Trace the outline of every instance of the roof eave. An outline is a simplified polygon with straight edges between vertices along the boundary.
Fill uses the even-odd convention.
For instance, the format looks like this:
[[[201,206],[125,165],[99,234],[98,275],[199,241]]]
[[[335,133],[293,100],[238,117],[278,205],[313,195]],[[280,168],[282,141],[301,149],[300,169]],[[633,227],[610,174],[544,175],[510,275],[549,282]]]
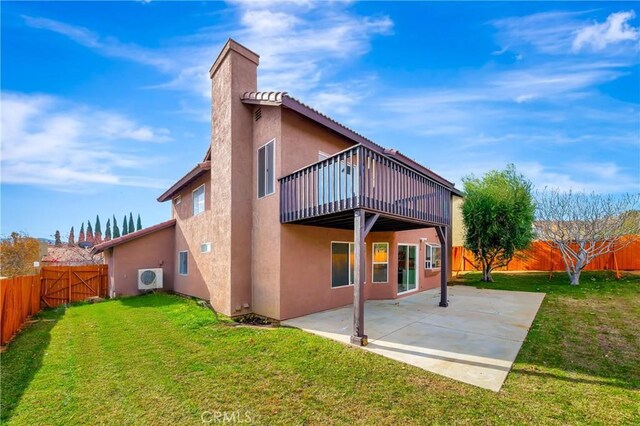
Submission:
[[[180,191],[186,186],[205,173],[211,169],[211,160],[199,163],[190,171],[180,179],[166,191],[161,195],[157,199],[158,202],[163,202],[167,201],[173,197],[176,193]]]
[[[136,239],[176,225],[176,219],[170,219],[170,220],[163,222],[141,230],[104,242],[94,246],[91,251],[91,254],[96,254],[100,253],[109,248],[131,241]]]

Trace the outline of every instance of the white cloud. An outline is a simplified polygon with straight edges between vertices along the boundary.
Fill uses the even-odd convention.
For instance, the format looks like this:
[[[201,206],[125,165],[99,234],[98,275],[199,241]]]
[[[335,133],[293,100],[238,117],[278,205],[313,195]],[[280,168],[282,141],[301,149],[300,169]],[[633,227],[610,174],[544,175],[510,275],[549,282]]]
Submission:
[[[167,182],[132,176],[121,176],[124,172],[129,173],[148,163],[152,159],[142,159],[135,155],[132,142],[163,142],[171,139],[168,129],[157,129],[141,125],[121,114],[81,105],[77,105],[60,98],[51,96],[2,92],[2,139],[1,158],[3,183],[32,184],[62,189],[80,189],[83,185],[92,184],[130,185],[160,188],[165,187]]]
[[[243,1],[232,3],[238,16],[239,25],[224,28],[214,27],[200,29],[197,33],[174,40],[178,45],[174,47],[146,48],[130,43],[124,43],[111,36],[97,34],[89,29],[45,18],[24,16],[25,22],[32,27],[52,31],[62,35],[105,56],[120,58],[152,66],[170,77],[167,82],[147,86],[151,88],[173,89],[196,95],[203,101],[202,107],[207,109],[210,92],[209,68],[228,35],[260,54],[259,90],[285,90],[303,99],[323,98],[334,95],[327,87],[333,77],[341,68],[369,51],[372,39],[376,36],[390,34],[394,24],[388,16],[360,16],[348,11],[346,2],[324,2],[320,3],[304,1],[284,2],[265,2]],[[343,103],[340,110],[346,110]],[[328,113],[336,111],[331,108]]]
[[[574,51],[579,51],[589,48],[595,51],[600,51],[611,45],[627,41],[636,41],[639,37],[639,33],[638,28],[633,27],[627,22],[635,18],[635,11],[624,11],[610,14],[604,23],[594,23],[591,25],[580,29],[575,32],[575,39],[573,40],[572,47]]]
[[[623,11],[610,14],[604,22],[587,22],[586,17],[594,12],[593,9],[575,12],[545,12],[522,16],[509,17],[489,22],[498,29],[497,40],[501,46],[508,46],[510,51],[526,51],[532,48],[538,52],[550,55],[563,55],[582,52],[594,54],[604,54],[624,56],[632,56],[631,60],[637,58],[637,46],[625,42],[638,40],[639,36],[638,28],[631,26],[629,22],[635,18],[635,11]],[[497,55],[507,52],[507,47],[493,53]],[[621,48],[609,51],[605,49],[614,45]]]
[[[536,95],[530,94],[522,94],[524,95],[520,95],[516,96],[515,101],[518,103],[523,103],[531,101],[535,99],[536,97]]]
[[[242,28],[234,34],[239,41],[260,54],[259,82],[260,90],[286,90],[293,94],[302,98],[313,98],[321,94],[334,95],[335,86],[328,88],[332,77],[340,67],[369,52],[372,38],[378,35],[389,35],[394,25],[388,16],[359,16],[348,12],[343,4],[322,3],[321,5],[305,3],[300,4],[275,3],[267,9],[264,3],[242,3],[240,12]]]
[[[518,169],[540,190],[546,187],[566,191],[570,190],[587,192],[606,193],[637,192],[639,182],[638,177],[634,177],[633,173],[620,167],[613,163],[592,163],[567,161],[557,166],[544,165],[538,162],[528,162],[517,164]]]
[[[579,17],[586,12],[545,12],[528,15],[511,17],[490,21],[499,31],[497,35],[499,43],[504,46],[509,46],[509,50],[521,49],[531,45],[538,51],[549,54],[561,54],[566,53],[571,44],[573,33],[580,25]]]
[[[148,49],[143,48],[134,44],[129,44],[123,43],[112,37],[102,37],[86,28],[78,26],[71,25],[58,21],[40,17],[33,17],[24,15],[23,18],[26,24],[31,27],[51,31],[65,36],[79,44],[96,51],[105,56],[111,57],[120,58],[156,67],[162,70],[168,70],[172,68],[174,63],[170,58]]]

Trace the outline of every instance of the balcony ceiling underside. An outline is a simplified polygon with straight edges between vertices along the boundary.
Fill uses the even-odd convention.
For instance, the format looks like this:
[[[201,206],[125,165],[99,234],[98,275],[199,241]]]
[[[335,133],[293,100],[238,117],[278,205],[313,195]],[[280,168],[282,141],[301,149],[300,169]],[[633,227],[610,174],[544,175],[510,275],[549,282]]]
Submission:
[[[291,221],[285,223],[340,229],[354,230],[354,210],[348,210],[335,213]],[[382,214],[380,215],[370,232],[391,232],[408,230],[441,226],[441,224],[420,221]],[[372,217],[375,213],[370,211],[366,211],[366,218]]]

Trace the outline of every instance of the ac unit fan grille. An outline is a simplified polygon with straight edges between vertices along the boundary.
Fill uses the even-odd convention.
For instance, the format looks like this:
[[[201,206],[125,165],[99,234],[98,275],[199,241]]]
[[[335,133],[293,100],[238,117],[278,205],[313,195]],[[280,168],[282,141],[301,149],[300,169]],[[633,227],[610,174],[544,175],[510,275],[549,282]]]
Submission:
[[[154,271],[148,270],[142,273],[140,277],[140,281],[145,285],[149,285],[153,284],[156,279],[156,274]]]

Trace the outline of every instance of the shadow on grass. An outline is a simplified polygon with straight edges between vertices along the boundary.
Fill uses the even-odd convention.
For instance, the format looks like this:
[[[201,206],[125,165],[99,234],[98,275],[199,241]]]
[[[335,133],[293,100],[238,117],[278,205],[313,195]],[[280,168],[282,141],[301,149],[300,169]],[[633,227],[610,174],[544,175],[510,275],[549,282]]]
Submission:
[[[23,395],[43,363],[43,358],[51,340],[51,331],[65,314],[65,309],[62,307],[43,311],[34,318],[34,322],[17,334],[0,356],[0,401],[2,408],[0,418],[3,424],[9,420]]]
[[[554,380],[559,380],[579,384],[584,384],[595,385],[627,389],[640,389],[640,388],[637,384],[620,377],[613,375],[610,377],[603,377],[602,381],[595,378],[591,379],[578,377],[572,377],[545,372],[533,371],[519,368],[515,368],[511,371],[518,374],[546,378]]]

